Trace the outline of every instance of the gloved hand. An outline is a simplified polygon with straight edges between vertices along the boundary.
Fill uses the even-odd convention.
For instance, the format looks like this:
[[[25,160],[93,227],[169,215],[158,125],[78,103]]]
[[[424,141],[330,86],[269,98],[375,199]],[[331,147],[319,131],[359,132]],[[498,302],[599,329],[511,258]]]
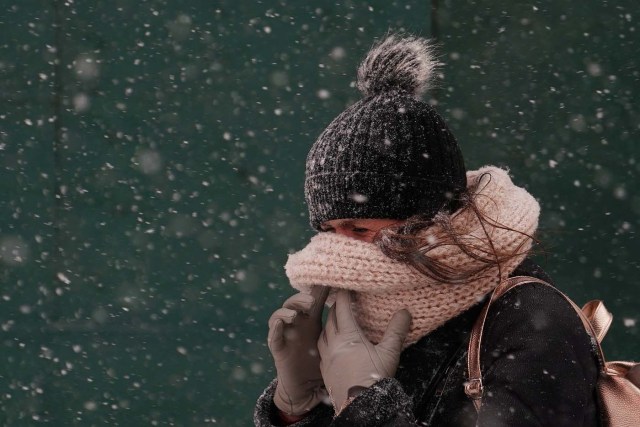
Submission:
[[[274,397],[274,402],[277,408],[289,415],[301,415],[312,409],[326,397],[319,365],[320,361],[317,349],[317,341],[322,329],[322,314],[325,302],[330,288],[322,286],[315,286],[309,294],[298,293],[285,301],[282,308],[275,311],[269,320],[268,346],[272,354],[277,372],[277,384]]]
[[[379,344],[375,345],[368,340],[357,323],[352,311],[351,302],[351,293],[346,290],[339,290],[335,304],[331,307],[325,327],[318,341],[318,348],[321,358],[320,368],[325,385],[333,402],[337,414],[347,405],[349,397],[354,397],[363,390],[371,386],[382,378],[389,378],[394,376],[398,365],[403,343],[409,330],[411,319],[410,313],[406,310],[397,311],[390,321],[382,340]]]

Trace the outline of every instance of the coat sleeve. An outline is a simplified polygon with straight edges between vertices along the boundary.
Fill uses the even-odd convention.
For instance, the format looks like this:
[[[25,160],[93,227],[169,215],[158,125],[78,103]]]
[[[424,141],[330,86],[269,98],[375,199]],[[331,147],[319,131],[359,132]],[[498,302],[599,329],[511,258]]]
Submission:
[[[331,426],[336,427],[356,426],[361,427],[384,427],[417,426],[412,410],[412,401],[404,391],[398,380],[391,378],[386,378],[379,381],[363,392],[344,409],[334,420]]]
[[[478,416],[478,426],[597,426],[596,388],[598,365],[591,341],[578,316],[565,299],[554,289],[538,284],[527,284],[509,291],[492,306],[488,315],[482,342],[481,356],[484,390],[482,403]]]
[[[273,401],[277,380],[274,379],[258,399],[254,412],[254,423],[256,427],[273,427],[282,425],[279,421],[278,410]],[[332,407],[321,403],[315,408],[303,419],[293,424],[287,425],[290,427],[297,427],[316,426],[321,427],[330,425],[333,417],[334,412]]]
[[[320,404],[303,419],[296,423],[288,425],[291,427],[322,426],[339,427],[401,427],[417,425],[412,411],[411,400],[406,394],[397,380],[392,378],[388,378],[379,381],[361,394],[336,417],[332,406]],[[275,391],[276,381],[274,380],[267,388],[259,398],[254,413],[254,423],[256,427],[268,427],[279,426],[277,415],[277,409],[273,402],[273,395]]]

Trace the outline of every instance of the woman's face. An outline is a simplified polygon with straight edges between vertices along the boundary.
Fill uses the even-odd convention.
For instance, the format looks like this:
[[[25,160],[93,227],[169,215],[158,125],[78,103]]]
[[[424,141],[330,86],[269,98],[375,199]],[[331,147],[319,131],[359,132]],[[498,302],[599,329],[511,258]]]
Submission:
[[[372,243],[378,231],[385,227],[396,224],[401,223],[401,220],[389,219],[337,219],[324,222],[322,226],[323,231],[334,232],[354,239]]]

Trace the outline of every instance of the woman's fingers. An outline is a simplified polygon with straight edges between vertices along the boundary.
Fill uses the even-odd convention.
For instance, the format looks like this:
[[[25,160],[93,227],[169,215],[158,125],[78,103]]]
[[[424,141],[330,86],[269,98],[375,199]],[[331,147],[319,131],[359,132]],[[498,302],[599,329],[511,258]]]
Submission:
[[[280,350],[284,347],[284,332],[283,334],[284,324],[281,319],[277,319],[270,328],[268,335],[268,341],[267,339],[269,349],[273,352],[276,352]]]
[[[281,321],[285,324],[292,324],[297,314],[297,311],[291,309],[285,308],[280,308],[274,312],[270,318],[268,323],[271,330],[277,320]]]
[[[310,311],[314,305],[315,299],[312,295],[308,294],[301,293],[297,293],[291,297],[286,300],[283,304],[283,308],[285,308],[301,312],[306,314],[310,314]]]
[[[322,314],[326,300],[329,294],[330,288],[326,286],[317,285],[312,288],[310,295],[314,298],[314,302],[309,315],[313,317],[321,318]]]
[[[387,327],[382,340],[378,345],[379,347],[391,352],[395,352],[399,354],[402,350],[402,346],[410,329],[411,319],[411,315],[409,311],[405,309],[403,309],[394,313]]]
[[[337,331],[340,333],[349,333],[358,330],[358,325],[353,314],[351,304],[351,292],[343,289],[338,292],[336,299],[336,303],[334,304],[336,315]]]
[[[337,334],[338,332],[337,324],[336,319],[336,304],[334,304],[329,310],[326,323],[323,331],[325,340]]]
[[[321,359],[322,361],[322,359],[327,357],[328,345],[328,341],[326,329],[324,329],[321,333],[319,339],[318,337],[317,346],[319,355]]]
[[[329,292],[329,288],[324,286],[314,286],[310,294],[300,293],[294,295],[289,298],[283,303],[283,307],[275,311],[271,316],[268,322],[269,327],[268,342],[269,348],[273,351],[277,351],[284,347],[286,339],[285,335],[289,335],[290,330],[285,331],[285,326],[294,324],[296,317],[301,313],[311,316],[316,316],[320,319]]]
[[[314,286],[311,290],[310,294],[300,292],[287,299],[283,304],[283,307],[301,312],[313,317],[314,316],[321,316],[330,288],[323,286]]]

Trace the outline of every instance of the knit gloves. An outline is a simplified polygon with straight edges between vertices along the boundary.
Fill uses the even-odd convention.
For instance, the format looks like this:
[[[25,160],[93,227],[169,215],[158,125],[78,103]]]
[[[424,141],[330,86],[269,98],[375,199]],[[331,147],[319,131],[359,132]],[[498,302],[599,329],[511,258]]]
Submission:
[[[268,346],[272,354],[277,372],[277,384],[274,397],[274,402],[277,408],[289,415],[302,415],[309,411],[319,404],[326,395],[323,385],[323,380],[320,369],[320,360],[317,348],[317,342],[322,330],[322,314],[325,302],[329,292],[329,287],[317,286],[312,289],[310,294],[299,293],[291,297],[284,302],[283,307],[275,311],[269,320]]]
[[[410,329],[411,315],[407,310],[400,310],[394,314],[380,343],[375,346],[365,337],[354,316],[351,303],[351,291],[339,290],[336,301],[329,312],[327,322],[318,342],[318,349],[321,358],[320,367],[326,388],[338,413],[361,392],[383,378],[393,377],[398,366],[403,343]]]

